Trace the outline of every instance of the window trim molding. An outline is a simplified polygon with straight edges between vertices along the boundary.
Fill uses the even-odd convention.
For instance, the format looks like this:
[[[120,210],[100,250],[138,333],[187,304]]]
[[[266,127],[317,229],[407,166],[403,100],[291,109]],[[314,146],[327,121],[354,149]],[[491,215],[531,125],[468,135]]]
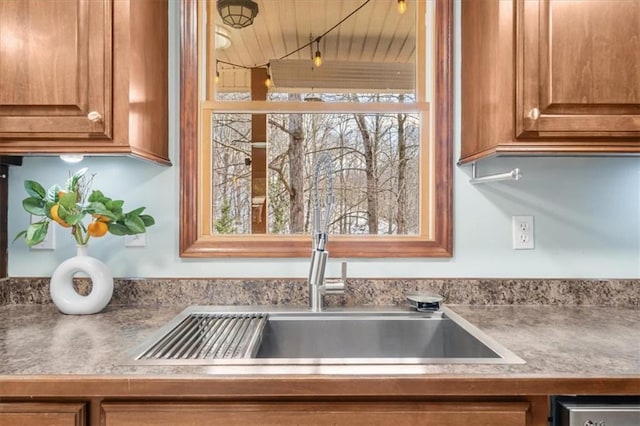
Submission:
[[[310,239],[299,236],[261,235],[224,236],[201,235],[198,228],[199,218],[198,198],[202,187],[199,181],[198,166],[198,127],[200,120],[198,88],[198,19],[197,14],[198,0],[182,0],[180,5],[180,219],[179,252],[181,257],[205,258],[214,257],[307,257],[311,249]],[[452,257],[453,243],[453,189],[452,185],[453,143],[453,0],[436,0],[434,46],[434,130],[433,162],[436,166],[433,188],[435,192],[432,198],[434,206],[433,229],[429,238],[418,236],[331,236],[329,247],[332,257],[364,258]]]

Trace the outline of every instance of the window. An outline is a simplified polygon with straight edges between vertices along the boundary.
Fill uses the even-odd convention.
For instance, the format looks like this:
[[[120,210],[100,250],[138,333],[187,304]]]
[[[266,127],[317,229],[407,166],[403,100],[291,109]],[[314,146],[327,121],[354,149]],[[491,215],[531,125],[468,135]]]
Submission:
[[[336,1],[304,0],[287,1],[288,9],[276,9],[280,1],[257,2],[261,10],[251,26],[238,30],[223,30],[213,2],[184,1],[182,10],[181,143],[181,255],[188,257],[308,257],[311,245],[310,190],[315,159],[323,152],[332,156],[334,171],[333,187],[334,201],[330,222],[329,250],[333,257],[407,257],[451,255],[451,7],[450,0],[409,1],[408,16],[402,21],[389,19],[389,0]],[[314,9],[313,34],[297,44],[255,41],[269,38],[284,39],[282,28],[293,27]],[[375,28],[379,20],[391,22],[390,39]],[[231,46],[223,50],[215,48],[216,34],[231,41]],[[323,64],[319,67],[311,62],[315,49],[322,51]],[[350,18],[325,35],[323,28],[329,28],[359,7]],[[354,28],[366,27],[368,33],[354,38]],[[316,10],[329,4],[335,9],[325,14]],[[296,57],[287,53],[302,45]],[[356,61],[353,52],[369,59]],[[272,80],[270,89],[264,85],[268,75]],[[267,26],[266,30],[259,27],[259,16]],[[348,42],[351,52],[342,56]]]

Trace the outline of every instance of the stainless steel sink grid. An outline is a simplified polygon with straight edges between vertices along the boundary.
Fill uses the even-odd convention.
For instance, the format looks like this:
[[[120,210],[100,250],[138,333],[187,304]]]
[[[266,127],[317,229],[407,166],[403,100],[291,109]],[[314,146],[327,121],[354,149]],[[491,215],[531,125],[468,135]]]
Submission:
[[[194,306],[182,312],[131,353],[135,364],[162,365],[240,365],[263,366],[322,365],[390,365],[455,364],[519,364],[525,362],[448,308],[444,306],[441,311],[429,313],[398,310],[382,311],[327,311],[318,313],[306,311],[278,310],[273,309],[250,313],[241,307]],[[215,327],[209,323],[223,322],[229,318],[254,319],[252,325],[236,325],[230,328],[239,332],[220,333],[221,326]],[[189,323],[206,324],[186,326],[185,322]]]
[[[197,359],[201,360],[214,359],[247,358],[255,356],[260,340],[260,336],[266,322],[267,315],[263,313],[230,313],[226,314],[210,313],[191,313],[174,326],[155,343],[138,357],[142,360],[148,360],[167,359],[176,360]]]

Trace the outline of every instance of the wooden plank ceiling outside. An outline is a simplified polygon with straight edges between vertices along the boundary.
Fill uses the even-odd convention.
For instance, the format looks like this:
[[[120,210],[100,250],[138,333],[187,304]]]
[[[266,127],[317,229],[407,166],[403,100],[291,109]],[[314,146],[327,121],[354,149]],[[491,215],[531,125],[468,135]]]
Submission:
[[[272,63],[273,91],[289,89],[309,90],[309,81],[313,81],[316,89],[326,89],[334,87],[348,90],[352,82],[358,82],[360,86],[387,91],[398,91],[407,86],[413,89],[415,77],[415,0],[407,0],[408,9],[405,14],[398,14],[396,0],[372,0],[344,22],[321,39],[319,46],[324,64],[316,70],[312,79],[299,74],[314,72],[312,58],[317,48],[316,42],[282,60],[278,59],[317,38],[363,4],[366,0],[257,0],[259,12],[252,25],[241,29],[235,29],[225,26],[216,11],[214,22],[228,34],[231,41],[230,47],[212,52],[219,60],[250,67]],[[250,73],[246,70],[236,68],[220,63],[218,67],[221,78],[217,89],[221,91],[249,91]],[[395,80],[397,84],[389,88],[389,80]]]

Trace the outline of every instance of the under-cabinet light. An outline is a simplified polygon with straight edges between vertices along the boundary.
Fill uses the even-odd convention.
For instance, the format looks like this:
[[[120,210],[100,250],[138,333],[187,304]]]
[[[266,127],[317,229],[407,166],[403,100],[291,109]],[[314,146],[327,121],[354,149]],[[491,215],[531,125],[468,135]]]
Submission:
[[[76,163],[80,162],[84,159],[84,155],[80,154],[62,154],[61,156],[60,154],[60,159],[68,163]]]

